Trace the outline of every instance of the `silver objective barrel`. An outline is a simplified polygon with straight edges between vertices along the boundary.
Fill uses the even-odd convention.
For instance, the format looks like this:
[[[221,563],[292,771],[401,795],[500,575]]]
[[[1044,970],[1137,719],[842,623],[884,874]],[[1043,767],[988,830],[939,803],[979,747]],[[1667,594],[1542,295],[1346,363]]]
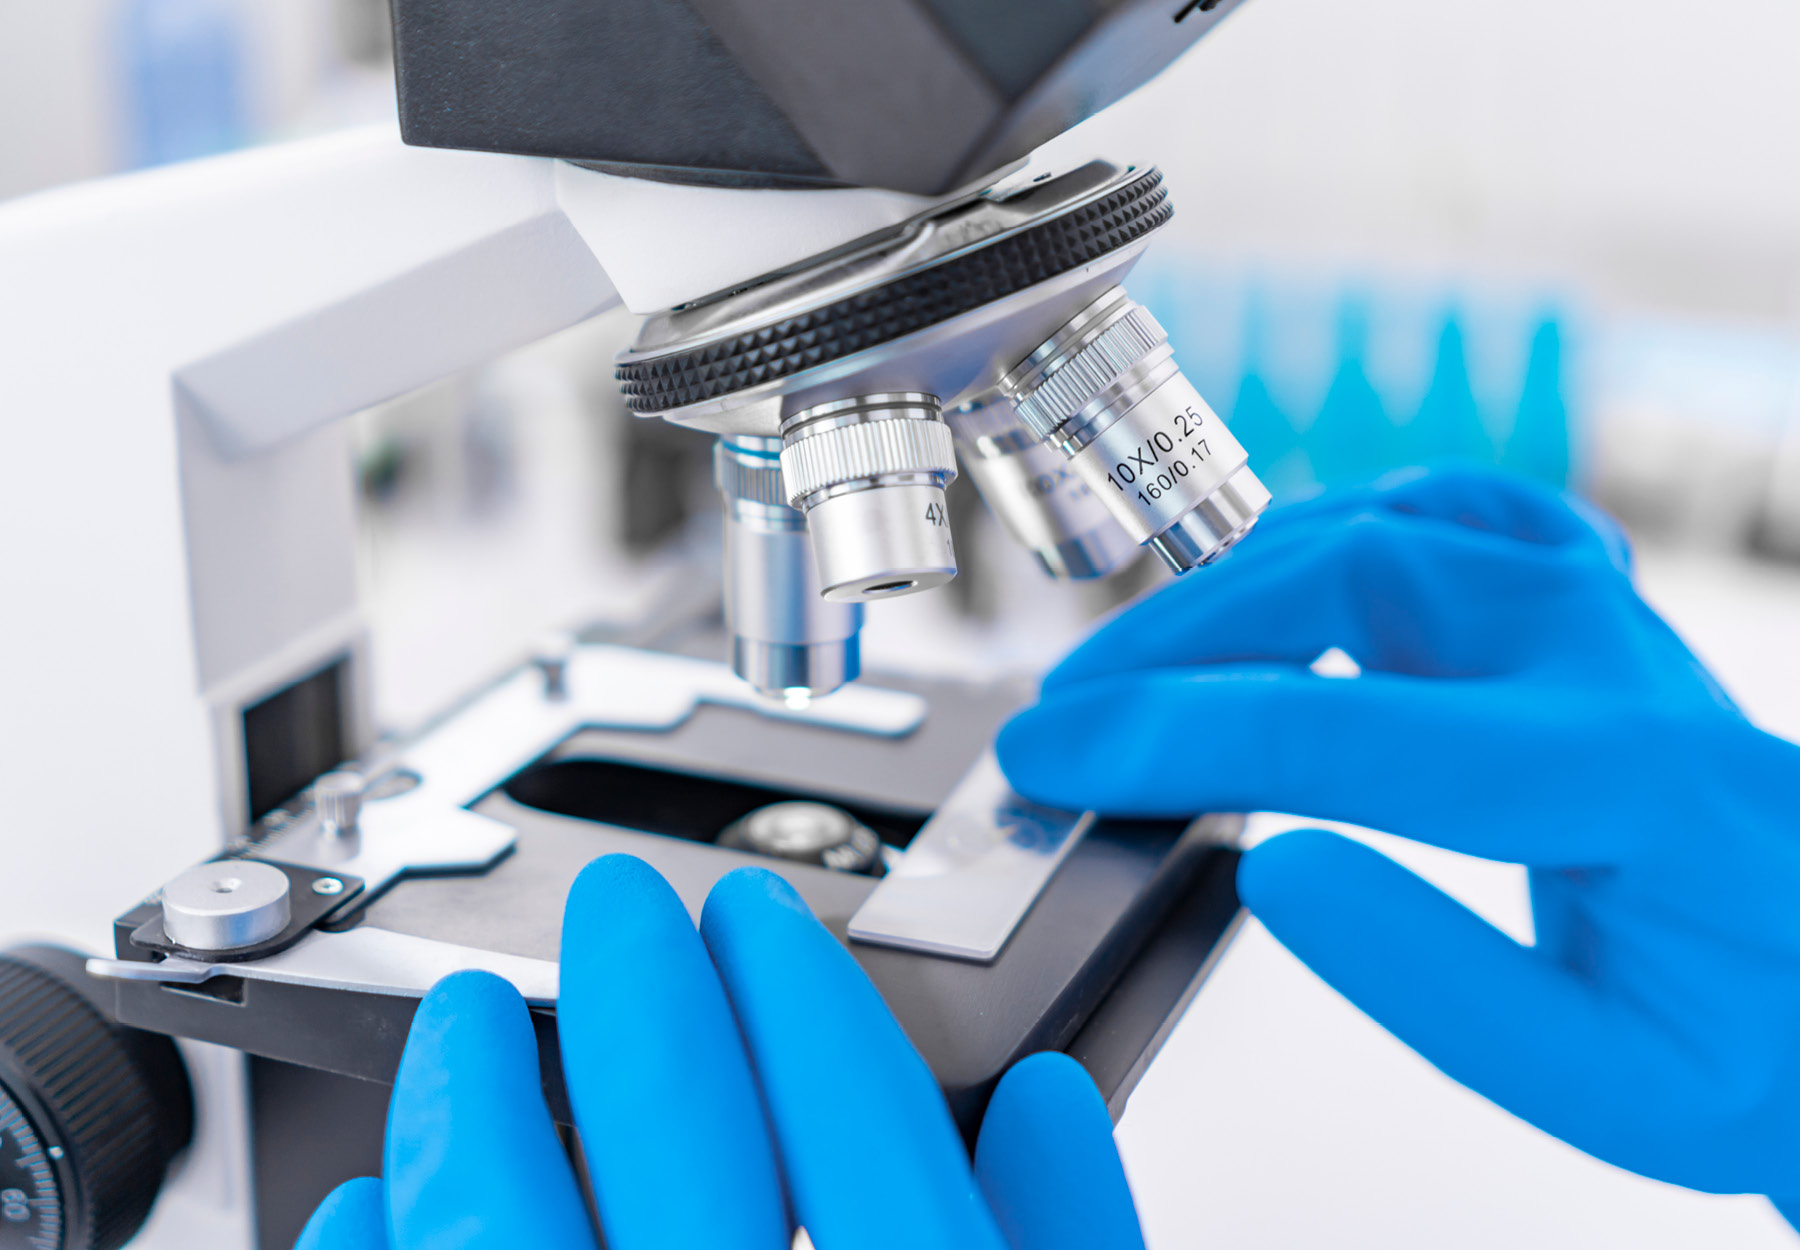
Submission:
[[[817,405],[788,416],[782,423],[781,466],[789,505],[805,514],[824,598],[837,602],[858,603],[934,588],[950,581],[957,571],[943,490],[957,473],[953,441],[935,396],[919,393],[865,395]]]
[[[1152,548],[1178,573],[1217,559],[1247,532],[1270,501],[1270,494],[1247,466],[1247,452],[1180,373],[1163,329],[1149,312],[1116,287],[1085,308],[1002,378],[1001,387],[1026,425],[1059,450],[1134,541]]]
[[[1105,577],[1136,556],[1139,548],[1114,519],[1100,499],[1057,449],[1044,442],[1018,418],[1010,402],[997,394],[984,401],[972,401],[947,414],[962,465],[1008,533],[1032,554],[1046,574],[1054,578],[1079,580]]]
[[[859,636],[864,611],[858,603],[829,602],[824,598],[804,515],[787,505],[780,460],[782,442],[779,438],[721,437],[715,447],[715,477],[724,505],[724,594],[726,622],[732,634],[732,667],[762,693],[786,696],[823,695],[854,679],[860,671]]]

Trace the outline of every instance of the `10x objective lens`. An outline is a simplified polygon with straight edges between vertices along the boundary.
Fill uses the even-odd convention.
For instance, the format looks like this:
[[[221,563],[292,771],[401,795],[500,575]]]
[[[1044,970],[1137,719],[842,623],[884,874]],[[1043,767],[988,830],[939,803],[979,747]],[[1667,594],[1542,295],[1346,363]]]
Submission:
[[[957,476],[953,440],[934,395],[898,392],[845,399],[808,408],[783,420],[780,462],[789,504],[805,515],[825,599],[855,604],[933,588],[949,582],[957,571],[943,489]]]
[[[1115,287],[1075,316],[1002,379],[1002,388],[1024,423],[1056,448],[1135,542],[1152,547],[1178,573],[1217,559],[1250,529],[1271,497],[1248,467],[1245,450],[1180,372],[1163,329],[1149,312]]]

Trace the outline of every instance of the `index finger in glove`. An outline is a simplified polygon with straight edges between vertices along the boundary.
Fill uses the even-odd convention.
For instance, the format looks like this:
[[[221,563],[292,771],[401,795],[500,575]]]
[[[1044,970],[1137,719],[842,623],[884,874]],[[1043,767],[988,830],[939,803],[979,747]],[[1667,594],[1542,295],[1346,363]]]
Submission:
[[[543,1097],[537,1043],[524,1001],[510,984],[486,972],[464,971],[445,977],[427,994],[416,1013],[391,1097],[384,1163],[391,1233],[395,1250],[505,1250],[518,1246],[590,1250],[595,1244],[585,1207]]]
[[[741,868],[720,880],[704,905],[701,930],[743,1029],[776,1135],[796,1214],[817,1245],[835,1250],[1003,1250],[1004,1241],[976,1186],[964,1148],[932,1074],[853,957],[813,916],[787,882],[764,869]],[[894,1200],[874,1201],[876,1189]]]
[[[652,867],[631,856],[613,854],[588,865],[571,888],[564,921],[559,1025],[565,1072],[608,1244],[614,1250],[787,1250],[790,1239],[774,1152],[747,1055],[723,988],[690,917],[672,888]]]
[[[1534,687],[1369,674],[1353,680],[1323,679],[1302,668],[1161,670],[1113,676],[1053,691],[1002,728],[996,752],[1010,782],[1024,796],[1055,807],[1128,815],[1181,816],[1210,811],[1275,811],[1375,828],[1485,858],[1543,866],[1591,866],[1618,861],[1638,833],[1669,821],[1670,769],[1680,767],[1639,737],[1654,718],[1636,708],[1549,701]],[[1611,776],[1615,785],[1595,787],[1595,776]]]
[[[1045,691],[1113,673],[1143,668],[1266,660],[1305,665],[1333,646],[1346,651],[1363,667],[1387,672],[1461,676],[1517,671],[1545,648],[1544,621],[1572,617],[1590,631],[1602,629],[1612,617],[1592,609],[1598,599],[1616,597],[1618,575],[1592,552],[1526,544],[1464,527],[1382,511],[1359,513],[1331,526],[1299,528],[1245,544],[1220,564],[1195,571],[1103,626],[1045,677]]]

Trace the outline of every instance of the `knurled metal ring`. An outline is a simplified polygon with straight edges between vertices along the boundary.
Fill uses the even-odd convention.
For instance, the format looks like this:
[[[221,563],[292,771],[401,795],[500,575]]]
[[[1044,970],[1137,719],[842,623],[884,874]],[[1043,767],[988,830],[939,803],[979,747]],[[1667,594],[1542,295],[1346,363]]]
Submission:
[[[1109,309],[1114,315],[1083,327],[1084,315],[1075,319],[1002,382],[1013,397],[1018,416],[1040,437],[1047,437],[1080,412],[1127,371],[1167,343],[1166,333],[1148,310],[1126,299],[1117,289],[1102,300],[1123,302],[1123,310]]]
[[[715,445],[715,482],[724,498],[787,508],[789,501],[784,487],[781,464],[776,456],[747,456],[729,447],[723,439]]]
[[[1159,171],[1150,170],[1113,193],[1037,225],[876,288],[703,347],[619,364],[615,372],[630,411],[642,415],[663,413],[770,382],[911,334],[1089,263],[1138,240],[1168,222],[1174,213]]]
[[[797,508],[819,493],[843,485],[904,475],[936,476],[942,486],[955,477],[956,465],[953,436],[939,414],[935,397],[904,394],[835,402],[797,414],[786,423],[781,461],[789,505]]]

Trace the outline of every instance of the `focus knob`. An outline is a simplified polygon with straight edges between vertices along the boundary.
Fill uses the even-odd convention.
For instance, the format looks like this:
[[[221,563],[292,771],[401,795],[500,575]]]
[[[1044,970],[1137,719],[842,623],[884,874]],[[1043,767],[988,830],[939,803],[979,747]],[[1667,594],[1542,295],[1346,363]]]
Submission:
[[[0,1250],[115,1250],[136,1234],[149,1212],[173,1158],[190,1142],[193,1124],[191,1089],[178,1052],[171,1039],[116,1025],[85,973],[83,956],[55,947],[25,946],[0,952]]]

